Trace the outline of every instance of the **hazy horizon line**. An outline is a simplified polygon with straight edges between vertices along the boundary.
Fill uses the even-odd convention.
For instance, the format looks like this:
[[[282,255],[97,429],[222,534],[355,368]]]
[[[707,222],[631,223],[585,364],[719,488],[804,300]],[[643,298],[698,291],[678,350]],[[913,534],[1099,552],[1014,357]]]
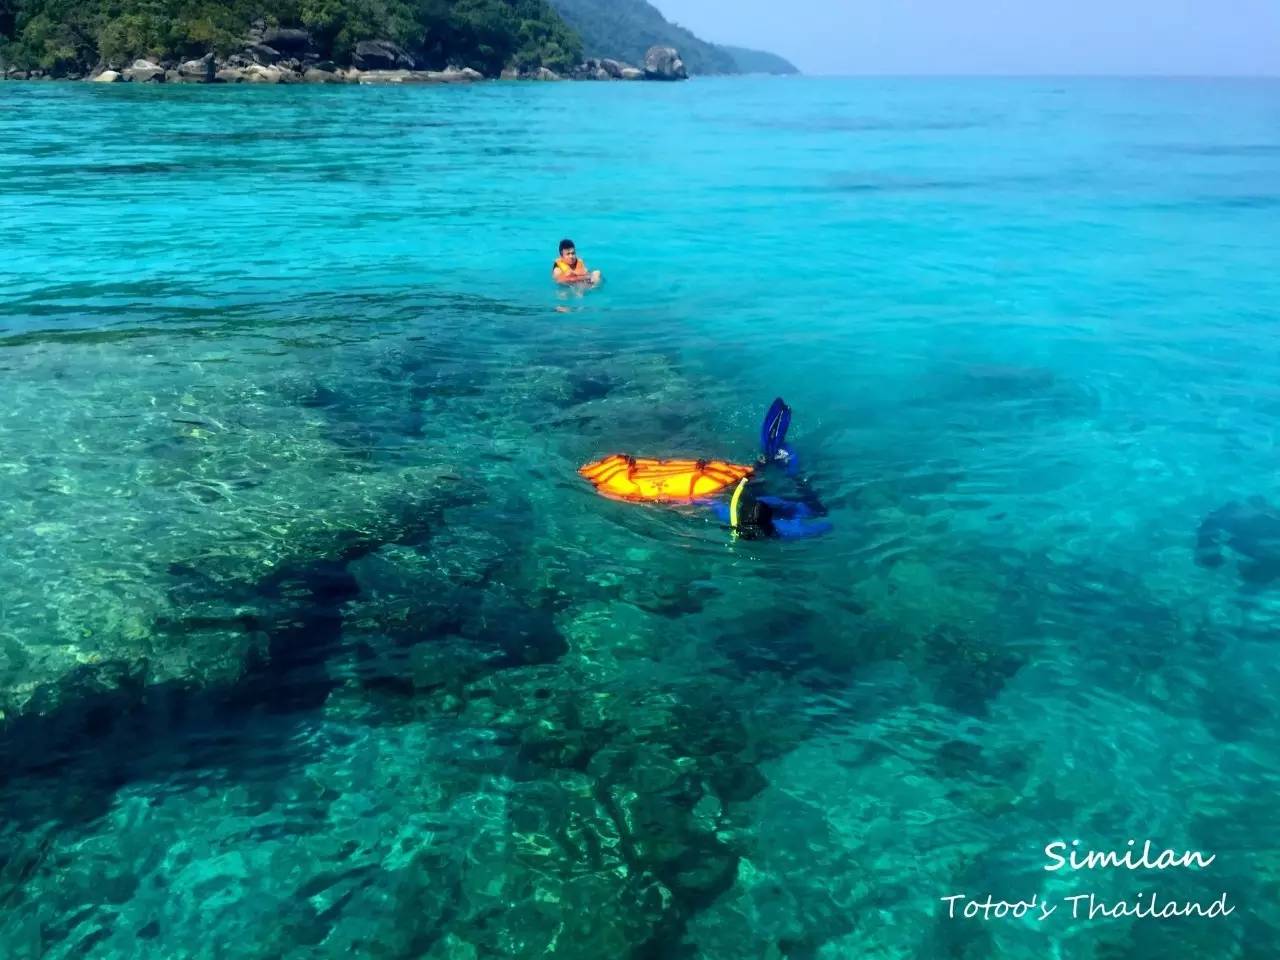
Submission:
[[[702,74],[697,76],[773,76],[781,78],[798,77],[847,78],[922,79],[1178,79],[1280,80],[1280,72],[1272,73],[1184,73],[1164,72],[1154,73],[1085,71],[1075,72],[899,72],[884,71],[846,72],[808,71],[797,68],[797,72],[788,74],[769,73],[760,71],[740,74]]]

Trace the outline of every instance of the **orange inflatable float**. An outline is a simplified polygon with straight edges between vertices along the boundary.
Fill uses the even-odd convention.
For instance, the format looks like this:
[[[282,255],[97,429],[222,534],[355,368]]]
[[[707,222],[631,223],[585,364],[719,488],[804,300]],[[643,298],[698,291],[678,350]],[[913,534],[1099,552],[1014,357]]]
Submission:
[[[719,460],[664,460],[616,454],[580,467],[577,473],[592,483],[598,493],[612,499],[634,502],[687,502],[714,494],[752,474],[754,468]]]

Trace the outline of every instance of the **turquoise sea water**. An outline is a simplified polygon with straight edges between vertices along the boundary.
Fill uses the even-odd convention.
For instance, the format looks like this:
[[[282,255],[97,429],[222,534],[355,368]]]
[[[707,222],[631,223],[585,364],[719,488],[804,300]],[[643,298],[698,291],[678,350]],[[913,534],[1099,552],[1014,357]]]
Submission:
[[[271,89],[0,84],[0,710],[0,956],[19,958],[986,958],[1274,957],[1280,944],[1280,658],[1280,495],[1275,488],[1280,386],[1280,84],[1271,80],[730,80],[677,84]],[[616,504],[594,495],[574,470],[610,452],[751,459],[760,415],[778,393],[796,410],[791,435],[837,528],[818,541],[733,543],[704,511]],[[1125,850],[1127,840],[1217,856],[1208,869],[1046,871],[1045,844],[1078,839],[1082,849]],[[1226,892],[1234,912],[1222,918],[1071,917],[1070,895],[1210,903]],[[581,299],[548,289],[556,242],[566,233],[607,283]],[[1046,920],[949,918],[944,896],[1057,904]]]

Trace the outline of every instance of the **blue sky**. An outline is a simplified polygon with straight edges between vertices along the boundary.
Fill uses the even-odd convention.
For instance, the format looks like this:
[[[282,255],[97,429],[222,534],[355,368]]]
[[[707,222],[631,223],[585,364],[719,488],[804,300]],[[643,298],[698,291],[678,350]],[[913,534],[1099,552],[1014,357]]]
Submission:
[[[651,0],[667,17],[707,40],[766,49],[783,54],[808,73],[1081,74],[1280,75],[1280,0]]]

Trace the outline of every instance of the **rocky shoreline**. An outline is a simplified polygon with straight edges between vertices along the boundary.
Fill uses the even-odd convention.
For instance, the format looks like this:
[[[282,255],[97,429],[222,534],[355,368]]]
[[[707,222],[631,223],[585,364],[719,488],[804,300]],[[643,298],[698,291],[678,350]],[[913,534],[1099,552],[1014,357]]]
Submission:
[[[0,80],[82,80],[107,83],[349,83],[372,84],[409,83],[468,83],[492,78],[470,67],[450,66],[442,70],[426,69],[420,57],[387,40],[375,40],[358,42],[347,65],[319,57],[312,37],[305,29],[269,28],[257,23],[238,51],[224,57],[211,52],[188,61],[136,59],[130,64],[102,63],[86,74],[66,73],[58,76],[42,70],[0,69]],[[655,46],[648,49],[643,66],[639,67],[612,59],[588,59],[562,75],[544,66],[530,69],[508,66],[496,79],[509,80],[673,81],[688,79],[687,70],[675,47]]]

